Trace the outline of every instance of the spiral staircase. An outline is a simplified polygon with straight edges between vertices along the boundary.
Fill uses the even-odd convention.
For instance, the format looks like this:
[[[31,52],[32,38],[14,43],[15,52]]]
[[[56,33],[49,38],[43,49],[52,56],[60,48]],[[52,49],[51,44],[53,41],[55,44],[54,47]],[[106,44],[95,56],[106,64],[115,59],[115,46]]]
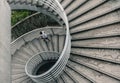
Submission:
[[[58,22],[60,26],[48,26],[32,30],[22,35],[16,39],[12,41],[11,45],[12,61],[12,83],[107,83],[105,82],[114,83],[120,83],[120,32],[120,26],[119,28],[120,22],[120,0],[7,0],[13,10],[19,10],[23,9],[33,11],[37,11],[45,14],[51,17]],[[48,35],[50,41],[46,41],[40,38],[39,32],[44,30]],[[19,26],[20,22],[16,25]]]

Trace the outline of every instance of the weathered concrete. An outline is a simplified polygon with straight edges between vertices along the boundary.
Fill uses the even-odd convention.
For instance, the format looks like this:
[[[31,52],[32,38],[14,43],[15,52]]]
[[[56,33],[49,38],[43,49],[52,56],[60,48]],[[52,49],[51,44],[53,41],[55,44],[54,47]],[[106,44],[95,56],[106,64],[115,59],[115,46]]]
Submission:
[[[0,83],[10,83],[11,82],[10,77],[11,67],[10,69],[11,62],[10,47],[10,39],[11,37],[10,18],[11,15],[9,14],[11,14],[10,9],[10,8],[7,3],[6,0],[0,0]]]

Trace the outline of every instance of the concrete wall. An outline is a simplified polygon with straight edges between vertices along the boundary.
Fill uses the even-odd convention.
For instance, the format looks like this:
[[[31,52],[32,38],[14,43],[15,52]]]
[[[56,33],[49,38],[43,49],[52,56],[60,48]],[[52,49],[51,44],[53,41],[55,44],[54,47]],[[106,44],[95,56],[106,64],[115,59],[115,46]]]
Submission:
[[[10,8],[7,3],[6,0],[0,0],[0,83],[11,83],[10,78],[11,67],[10,69],[11,62],[10,47],[11,32],[10,23],[11,22],[10,17],[11,16],[10,13],[11,15]]]

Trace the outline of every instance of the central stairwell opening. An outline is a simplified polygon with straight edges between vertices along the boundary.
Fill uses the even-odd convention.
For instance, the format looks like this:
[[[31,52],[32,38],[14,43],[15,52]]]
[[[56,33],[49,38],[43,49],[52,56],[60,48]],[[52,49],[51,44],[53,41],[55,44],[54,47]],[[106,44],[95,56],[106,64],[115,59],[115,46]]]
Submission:
[[[56,62],[58,60],[47,60],[43,62],[38,65],[38,68],[35,69],[33,75],[39,75],[44,73],[50,69]]]
[[[37,54],[32,57],[28,61],[27,64],[26,63],[25,70],[26,70],[26,72],[29,77],[33,78],[33,79],[35,82],[39,82],[40,80],[38,79],[36,80],[36,79],[34,79],[34,78],[38,78],[42,76],[48,72],[53,69],[54,66],[56,62],[58,60],[58,57],[59,57],[59,53],[56,52],[42,52],[42,53],[39,53]],[[54,81],[54,76],[52,75],[52,73],[50,75],[51,75],[51,77],[53,78]],[[37,80],[39,80],[39,81],[37,81]],[[42,81],[42,79],[41,80]]]

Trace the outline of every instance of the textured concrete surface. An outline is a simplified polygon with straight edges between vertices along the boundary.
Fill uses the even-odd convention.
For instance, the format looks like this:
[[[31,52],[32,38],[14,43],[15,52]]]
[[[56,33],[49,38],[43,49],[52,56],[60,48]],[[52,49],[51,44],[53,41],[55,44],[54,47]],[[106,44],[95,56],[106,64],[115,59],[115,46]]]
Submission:
[[[18,45],[21,43],[16,44],[18,43],[16,43],[13,45],[20,46],[22,47],[18,48],[20,50],[16,50],[14,54],[14,52],[11,51],[11,53],[13,53],[12,56],[13,54],[11,61],[12,59],[11,63],[12,61],[12,83],[22,83],[23,80],[24,82],[25,83],[30,83],[25,81],[29,81],[29,80],[31,81],[29,77],[26,74],[24,68],[26,63],[31,57],[40,52],[50,51],[53,52],[51,51],[56,52],[61,52],[64,45],[65,35],[61,35],[61,33],[59,36],[59,33],[55,35],[51,36],[50,41],[51,42],[46,43],[43,39],[39,38],[38,37],[39,33],[37,33],[41,31],[40,30],[44,30],[45,31],[48,33],[49,33],[53,34],[52,33],[49,28],[46,28],[46,31],[44,27],[43,29],[42,28],[40,29],[38,29],[39,31],[35,30],[30,33],[26,35],[24,35],[24,36],[25,40],[27,37],[25,37],[25,36],[29,36],[29,37],[31,36],[36,37],[32,40],[28,41],[24,44],[22,45]],[[11,48],[14,49],[18,49],[15,47]],[[57,30],[58,33],[60,29],[60,33],[61,32],[60,28],[59,30]],[[51,25],[51,27],[53,30],[54,32],[54,29],[52,27]],[[49,82],[52,83],[56,83],[54,82]],[[46,58],[48,57],[47,55]],[[68,79],[70,78],[65,78]],[[17,40],[16,42],[18,42]],[[52,56],[51,54],[50,56]],[[19,40],[20,42],[20,39]],[[55,40],[52,40],[53,39]],[[55,48],[57,49],[54,49]],[[21,73],[22,72],[24,73]]]
[[[71,56],[65,69],[61,75],[57,77],[58,78],[54,81],[48,83],[107,83],[105,82],[112,83],[120,83],[120,32],[120,26],[119,28],[120,22],[120,0],[58,0],[64,8],[66,13],[68,17],[71,35],[72,39]],[[27,43],[23,46],[16,50],[12,60],[12,79],[13,83],[32,83],[32,82],[24,72],[23,74],[25,63],[30,58],[26,58],[34,54],[38,51],[48,51],[49,47],[51,52],[52,45],[49,43],[50,44],[45,44],[43,40],[38,39],[37,40],[33,34],[30,34],[30,36],[25,37],[25,41],[31,38],[35,40]],[[61,50],[60,44],[62,47],[61,39],[63,38],[59,38],[57,35],[50,39],[54,40],[53,44],[53,48],[56,50],[54,51],[59,51],[60,48]],[[15,3],[19,1],[18,0],[10,0],[8,1],[13,1],[14,9],[26,8],[31,9],[30,7],[21,5],[20,3]],[[52,32],[57,33],[59,32],[57,30],[53,30]],[[26,0],[25,1],[24,5],[30,1]],[[30,2],[32,3],[30,4],[34,3],[35,0],[34,0]],[[23,1],[21,0],[20,0],[21,3]],[[23,69],[23,70],[20,70],[20,68]],[[54,11],[53,14],[54,12],[56,16],[56,14]]]
[[[10,49],[10,43],[11,32],[10,28],[11,30],[10,25],[10,15],[11,17],[10,13],[10,9],[6,1],[7,0],[0,0],[0,83],[10,83],[10,68],[11,70],[10,66],[11,62],[10,64],[11,60]]]

